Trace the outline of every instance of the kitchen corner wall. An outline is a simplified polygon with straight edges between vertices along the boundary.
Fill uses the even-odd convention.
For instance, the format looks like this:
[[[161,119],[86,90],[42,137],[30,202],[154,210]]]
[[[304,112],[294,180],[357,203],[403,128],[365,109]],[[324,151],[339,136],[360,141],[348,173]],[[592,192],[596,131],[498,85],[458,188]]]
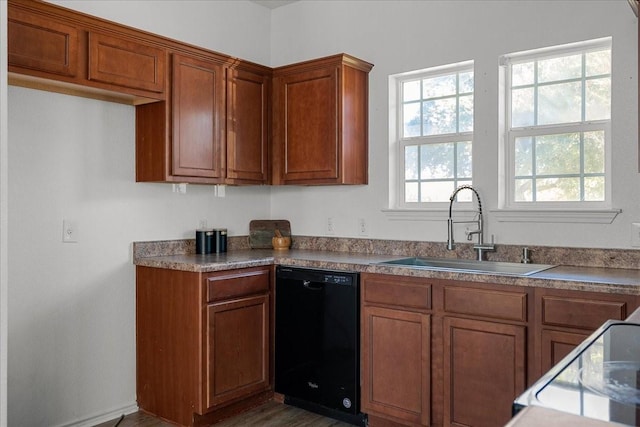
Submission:
[[[213,187],[188,185],[186,195],[173,193],[169,184],[135,183],[135,107],[9,86],[8,102],[9,218],[8,422],[12,426],[48,426],[89,425],[117,417],[123,412],[135,410],[135,272],[131,255],[133,241],[192,238],[200,219],[206,219],[209,226],[227,227],[231,235],[247,235],[250,219],[270,217],[269,187],[228,188],[225,198],[214,198]],[[149,1],[69,1],[61,5],[262,63],[269,63],[269,9],[247,2],[156,1],[151,8]],[[62,243],[62,219],[75,222],[78,243]]]
[[[393,221],[380,210],[388,207],[389,179],[388,78],[392,74],[469,60],[475,60],[475,94],[474,185],[482,195],[487,234],[494,234],[498,244],[631,248],[631,222],[640,222],[640,176],[638,172],[638,113],[637,20],[626,0],[580,1],[511,0],[507,1],[302,1],[274,10],[272,14],[272,64],[279,65],[341,52],[346,52],[375,64],[370,74],[369,111],[369,185],[357,187],[307,188],[273,188],[272,217],[290,219],[295,235],[325,235],[327,218],[332,217],[337,236],[359,237],[358,218],[364,218],[368,225],[368,238],[446,242],[447,237],[446,216],[440,221]],[[623,210],[611,225],[568,223],[516,223],[498,222],[490,210],[498,208],[498,59],[502,54],[598,38],[613,36],[612,130],[613,152],[613,207]]]
[[[5,427],[7,423],[7,363],[8,353],[7,349],[8,335],[8,324],[7,319],[8,309],[8,269],[8,258],[7,254],[8,246],[7,234],[8,228],[8,211],[7,207],[8,181],[8,164],[7,160],[8,144],[7,119],[7,2],[0,2],[0,426]]]

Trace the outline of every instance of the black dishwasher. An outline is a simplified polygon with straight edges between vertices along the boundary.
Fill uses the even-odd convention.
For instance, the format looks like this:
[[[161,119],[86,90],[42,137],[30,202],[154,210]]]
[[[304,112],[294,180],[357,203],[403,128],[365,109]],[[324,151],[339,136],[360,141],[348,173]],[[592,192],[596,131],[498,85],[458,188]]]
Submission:
[[[285,403],[300,407],[356,425],[364,425],[364,415],[360,413],[359,359],[359,273],[278,266],[276,270],[275,331],[275,391],[285,396]]]

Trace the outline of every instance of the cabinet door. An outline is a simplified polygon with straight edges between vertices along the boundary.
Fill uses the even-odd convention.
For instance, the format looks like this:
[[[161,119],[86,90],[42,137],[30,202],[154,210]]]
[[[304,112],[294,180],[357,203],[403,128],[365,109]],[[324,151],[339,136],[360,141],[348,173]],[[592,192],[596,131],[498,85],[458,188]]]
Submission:
[[[587,333],[569,332],[550,330],[542,330],[541,335],[541,372],[545,373],[558,363],[578,345],[584,341],[590,335]]]
[[[493,427],[506,424],[511,417],[511,408],[513,400],[525,390],[526,378],[526,328],[521,326],[447,317],[444,320],[444,402],[444,426],[453,426]]]
[[[73,26],[47,18],[17,10],[9,6],[8,11],[8,65],[65,76],[75,77],[78,69],[78,30]]]
[[[89,48],[88,79],[114,85],[160,93],[164,91],[165,83],[166,57],[166,50],[134,41],[96,32],[89,32]]]
[[[275,137],[278,141],[276,156],[280,159],[281,177],[285,183],[289,181],[303,183],[307,181],[328,180],[336,181],[339,177],[338,167],[340,146],[338,100],[339,95],[338,76],[338,66],[327,66],[329,67],[277,77],[274,81],[274,88],[277,92],[274,115],[277,125]]]
[[[173,127],[172,154],[172,176],[219,178],[221,183],[224,176],[224,136],[225,68],[222,64],[176,54],[173,58],[172,99],[172,123]]]
[[[268,176],[268,133],[269,77],[243,70],[229,70],[227,81],[227,176],[228,181],[242,183],[266,183]]]
[[[207,311],[207,363],[206,406],[210,408],[217,405],[239,399],[269,388],[269,298],[267,294],[208,305]]]
[[[425,426],[430,422],[430,316],[425,314],[365,306],[362,313],[362,367],[362,411],[393,420]]]

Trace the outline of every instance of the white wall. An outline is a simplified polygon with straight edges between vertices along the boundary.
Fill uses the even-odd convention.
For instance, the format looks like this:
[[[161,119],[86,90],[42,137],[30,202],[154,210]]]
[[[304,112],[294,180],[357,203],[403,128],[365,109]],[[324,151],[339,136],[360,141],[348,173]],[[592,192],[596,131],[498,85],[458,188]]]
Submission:
[[[498,57],[506,53],[608,36],[613,36],[613,206],[623,210],[611,225],[593,224],[538,224],[497,222],[491,211],[485,216],[488,234],[495,234],[497,243],[624,248],[630,248],[630,223],[640,221],[640,177],[637,171],[638,151],[637,20],[626,0],[614,0],[579,2],[555,0],[551,1],[322,1],[306,0],[275,10],[272,14],[272,64],[280,65],[346,51],[375,65],[370,75],[369,142],[369,185],[350,188],[273,188],[273,217],[289,217],[296,234],[324,235],[327,216],[333,216],[338,235],[358,237],[357,218],[365,218],[369,224],[369,237],[407,240],[446,241],[446,216],[440,221],[393,221],[380,210],[388,207],[388,75],[467,60],[474,60],[476,81],[475,104],[474,183],[482,195],[485,212],[498,208]]]
[[[131,255],[131,242],[142,240],[176,239],[192,237],[200,219],[206,219],[210,226],[227,226],[230,235],[247,235],[250,219],[270,217],[270,187],[227,188],[226,198],[214,198],[212,186],[189,186],[185,195],[173,193],[167,184],[135,183],[135,107],[14,87],[8,88],[9,211],[9,321],[8,390],[9,426],[53,426],[74,423],[92,425],[103,418],[114,418],[135,408],[135,273]],[[193,2],[181,1],[145,2],[78,1],[65,4],[122,22],[128,16],[127,23],[263,63],[269,63],[269,9],[247,2]],[[62,219],[75,220],[78,230],[78,243],[62,243]],[[232,17],[243,17],[241,35],[237,31],[238,21]],[[210,26],[203,23],[207,15],[215,18]]]

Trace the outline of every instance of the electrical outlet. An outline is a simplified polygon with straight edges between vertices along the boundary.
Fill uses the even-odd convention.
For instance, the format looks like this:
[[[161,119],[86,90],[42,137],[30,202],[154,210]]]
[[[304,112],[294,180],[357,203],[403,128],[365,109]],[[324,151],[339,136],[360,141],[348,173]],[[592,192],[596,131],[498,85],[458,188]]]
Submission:
[[[640,247],[640,223],[632,223],[631,226],[631,246],[634,247]]]
[[[77,237],[78,233],[76,221],[66,220],[63,219],[63,234],[62,239],[63,243],[77,243]]]
[[[214,196],[220,198],[224,198],[226,194],[226,186],[224,185],[215,185],[214,190]]]
[[[198,229],[201,230],[207,229],[207,220],[205,219],[200,219],[198,224]]]
[[[335,219],[331,217],[329,217],[327,218],[326,229],[326,233],[330,235],[334,235],[335,233]]]
[[[367,236],[368,234],[368,226],[366,220],[363,218],[359,218],[358,221],[358,234],[361,236]]]
[[[173,192],[181,194],[185,194],[187,191],[187,184],[185,183],[179,183],[177,184],[173,184],[172,189]]]

